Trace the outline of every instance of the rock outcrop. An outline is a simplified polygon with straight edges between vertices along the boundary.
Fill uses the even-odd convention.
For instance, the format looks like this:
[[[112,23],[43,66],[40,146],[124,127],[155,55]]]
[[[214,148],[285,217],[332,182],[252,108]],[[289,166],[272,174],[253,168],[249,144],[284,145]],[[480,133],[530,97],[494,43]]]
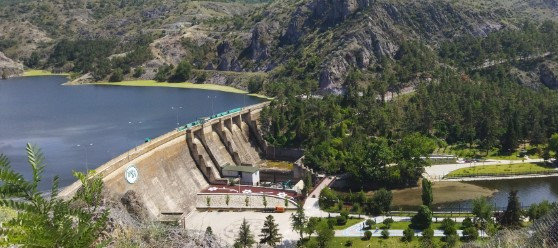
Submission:
[[[539,66],[540,81],[545,85],[550,88],[553,89],[558,89],[558,64],[557,62],[553,62],[547,61]]]
[[[23,65],[20,63],[14,61],[7,57],[1,52],[0,53],[0,77],[3,79],[22,75],[24,71]]]

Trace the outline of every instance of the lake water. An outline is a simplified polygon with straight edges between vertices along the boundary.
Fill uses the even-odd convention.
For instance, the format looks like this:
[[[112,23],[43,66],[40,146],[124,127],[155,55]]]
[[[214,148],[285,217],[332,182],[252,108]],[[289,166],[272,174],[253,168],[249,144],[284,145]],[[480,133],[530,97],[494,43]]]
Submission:
[[[66,186],[75,181],[71,174],[72,170],[85,171],[87,167],[93,169],[124,152],[144,142],[145,138],[155,138],[177,127],[177,118],[181,126],[202,117],[262,102],[262,99],[246,95],[207,90],[147,87],[94,86],[61,86],[67,78],[56,76],[47,77],[25,77],[0,80],[0,152],[9,158],[13,167],[27,178],[30,178],[30,169],[26,161],[25,144],[30,143],[38,145],[42,150],[46,158],[46,167],[40,189],[47,189],[51,184],[52,177],[60,175],[60,186]]]

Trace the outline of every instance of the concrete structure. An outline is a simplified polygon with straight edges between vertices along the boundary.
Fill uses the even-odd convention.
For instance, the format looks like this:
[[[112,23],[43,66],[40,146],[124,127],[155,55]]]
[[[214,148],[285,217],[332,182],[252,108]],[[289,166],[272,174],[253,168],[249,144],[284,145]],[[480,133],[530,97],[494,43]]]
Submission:
[[[263,103],[230,112],[219,114],[203,122],[197,122],[189,124],[185,127],[168,133],[139,146],[115,158],[96,169],[96,175],[101,177],[105,184],[106,190],[118,198],[130,190],[136,191],[152,216],[163,219],[169,216],[177,216],[186,215],[195,209],[197,193],[211,185],[226,185],[228,181],[222,177],[222,165],[240,165],[244,163],[256,165],[262,162],[262,145],[253,137],[262,137],[258,132],[257,123],[261,109],[269,104]],[[137,168],[138,178],[133,184],[126,181],[124,176],[126,169],[132,165]],[[60,196],[64,198],[70,197],[81,187],[81,183],[77,182],[63,189]]]
[[[247,166],[231,166],[229,165],[222,168],[222,172],[224,177],[236,178],[240,178],[240,183],[244,185],[259,185],[260,181],[259,167]]]

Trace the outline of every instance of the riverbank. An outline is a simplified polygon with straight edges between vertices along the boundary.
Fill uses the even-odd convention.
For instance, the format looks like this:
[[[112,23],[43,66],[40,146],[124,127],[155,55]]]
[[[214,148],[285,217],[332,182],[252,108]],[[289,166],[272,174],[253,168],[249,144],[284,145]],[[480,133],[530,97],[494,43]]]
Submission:
[[[31,69],[33,70],[25,70],[22,76],[25,77],[46,76],[69,76],[69,73],[55,73],[45,70],[37,70]]]
[[[198,84],[186,82],[179,83],[159,82],[152,80],[133,80],[135,81],[112,82],[108,82],[90,83],[94,85],[117,86],[145,87],[161,87],[180,88],[193,89],[212,90],[233,93],[242,94],[246,94],[252,96],[269,100],[274,99],[264,95],[258,94],[251,94],[246,91],[238,89],[233,87],[221,85],[211,84]]]

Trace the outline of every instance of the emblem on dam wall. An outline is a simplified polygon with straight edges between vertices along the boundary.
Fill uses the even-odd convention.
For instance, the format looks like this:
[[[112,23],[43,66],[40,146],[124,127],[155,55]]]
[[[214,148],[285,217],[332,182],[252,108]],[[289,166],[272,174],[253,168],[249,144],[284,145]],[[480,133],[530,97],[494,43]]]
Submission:
[[[135,165],[129,165],[125,172],[125,178],[128,183],[133,184],[138,180],[139,174],[139,173]]]

